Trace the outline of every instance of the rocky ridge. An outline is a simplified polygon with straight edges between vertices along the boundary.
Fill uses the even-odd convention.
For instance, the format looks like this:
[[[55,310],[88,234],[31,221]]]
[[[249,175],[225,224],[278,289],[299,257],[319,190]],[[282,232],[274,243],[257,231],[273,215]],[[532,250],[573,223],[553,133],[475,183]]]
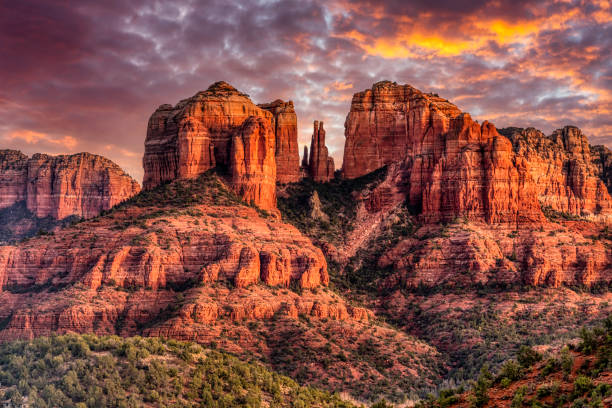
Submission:
[[[114,163],[103,157],[87,153],[53,156],[42,154],[35,154],[31,158],[18,151],[10,150],[2,150],[0,156],[0,240],[9,241],[33,235],[40,230],[51,230],[71,219],[91,218],[140,192],[140,185]]]
[[[343,173],[346,178],[353,178],[393,163],[393,169],[404,188],[409,207],[425,222],[451,221],[459,217],[490,223],[531,223],[544,221],[543,209],[548,208],[576,215],[608,220],[612,215],[610,195],[599,178],[597,169],[592,165],[588,142],[577,128],[569,127],[559,130],[547,138],[540,134],[510,136],[512,141],[499,133],[495,127],[487,121],[479,124],[448,101],[432,94],[426,94],[410,86],[383,81],[373,85],[372,89],[355,94],[345,124],[346,141],[344,154]]]

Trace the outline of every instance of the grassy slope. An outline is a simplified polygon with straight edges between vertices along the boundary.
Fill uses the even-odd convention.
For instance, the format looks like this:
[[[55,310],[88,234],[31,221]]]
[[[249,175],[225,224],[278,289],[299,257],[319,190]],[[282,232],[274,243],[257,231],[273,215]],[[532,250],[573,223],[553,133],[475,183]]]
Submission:
[[[529,407],[542,408],[565,407],[609,407],[612,403],[612,317],[607,317],[602,326],[591,330],[582,329],[581,334],[582,342],[577,346],[570,345],[554,356],[544,356],[526,347],[521,348],[515,360],[508,360],[494,377],[485,367],[469,392],[465,393],[461,390],[448,390],[441,392],[439,397],[422,403],[421,408],[471,407],[478,408],[485,407],[508,406],[514,408]]]
[[[289,378],[270,371],[257,363],[245,363],[225,353],[203,349],[196,344],[156,338],[139,338],[99,337],[92,335],[65,335],[54,337],[0,344],[0,400],[9,401],[18,406],[23,403],[38,407],[137,407],[141,406],[168,407],[354,407],[339,397],[310,387],[302,387]]]

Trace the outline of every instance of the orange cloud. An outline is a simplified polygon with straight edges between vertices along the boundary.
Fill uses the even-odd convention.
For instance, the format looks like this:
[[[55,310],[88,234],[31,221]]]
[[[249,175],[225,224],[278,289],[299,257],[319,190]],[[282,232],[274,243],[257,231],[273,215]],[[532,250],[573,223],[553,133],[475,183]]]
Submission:
[[[15,130],[9,133],[4,140],[11,141],[21,140],[28,144],[33,145],[41,143],[47,143],[64,147],[70,151],[74,150],[78,142],[74,137],[66,135],[61,137],[54,137],[48,134],[25,129],[21,129],[19,130]]]
[[[127,157],[132,158],[140,157],[140,154],[129,150],[124,148],[119,147],[113,144],[109,144],[105,146],[105,150],[109,152],[118,152],[122,155]]]
[[[383,16],[378,8],[374,14],[378,19],[385,17],[395,23],[398,28],[391,36],[371,35],[365,27],[363,32],[354,29],[336,36],[350,40],[363,49],[367,54],[390,59],[435,56],[457,56],[465,53],[486,54],[490,43],[494,43],[501,47],[513,44],[531,44],[539,33],[546,30],[556,30],[567,28],[576,19],[587,18],[579,7],[550,15],[547,10],[533,8],[531,19],[509,20],[497,17],[491,18],[484,13],[462,16],[452,23],[435,21],[435,14],[425,13],[407,22],[403,16]],[[595,18],[598,22],[612,21],[609,4],[607,8],[602,6],[591,18]]]

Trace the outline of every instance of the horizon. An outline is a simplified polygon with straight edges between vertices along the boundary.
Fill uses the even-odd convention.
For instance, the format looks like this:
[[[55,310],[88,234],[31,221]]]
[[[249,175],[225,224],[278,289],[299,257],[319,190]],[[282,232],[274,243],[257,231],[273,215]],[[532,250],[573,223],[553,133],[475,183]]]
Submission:
[[[251,3],[207,1],[199,4],[188,0],[169,3],[84,2],[76,6],[29,1],[0,6],[0,48],[5,56],[0,63],[0,73],[6,84],[0,91],[0,135],[5,149],[16,149],[25,153],[72,154],[85,151],[109,158],[140,182],[143,174],[142,159],[148,118],[160,104],[175,104],[222,79],[250,96],[254,103],[265,103],[276,99],[293,100],[298,117],[299,153],[310,141],[313,120],[325,121],[329,149],[340,169],[344,142],[344,124],[352,95],[383,79],[411,85],[420,90],[439,94],[479,121],[489,120],[497,127],[535,127],[548,134],[569,124],[581,128],[591,143],[612,146],[612,12],[609,1],[496,2],[375,2],[364,0],[255,2]]]

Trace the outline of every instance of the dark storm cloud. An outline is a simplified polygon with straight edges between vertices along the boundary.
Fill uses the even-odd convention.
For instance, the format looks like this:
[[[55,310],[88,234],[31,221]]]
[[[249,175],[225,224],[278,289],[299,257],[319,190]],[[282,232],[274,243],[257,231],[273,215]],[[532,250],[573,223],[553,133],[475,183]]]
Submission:
[[[569,122],[580,126],[598,142],[610,143],[612,103],[612,28],[609,2],[551,1],[390,1],[350,0],[318,1],[215,1],[48,1],[0,2],[0,138],[6,148],[55,153],[85,150],[109,156],[138,178],[142,177],[141,160],[148,116],[161,103],[174,103],[203,89],[216,80],[226,80],[261,103],[279,98],[294,100],[298,114],[301,144],[308,143],[314,118],[325,122],[331,151],[339,165],[344,141],[343,126],[352,94],[386,78],[439,93],[480,120],[489,119],[499,126],[537,126],[548,132]]]

